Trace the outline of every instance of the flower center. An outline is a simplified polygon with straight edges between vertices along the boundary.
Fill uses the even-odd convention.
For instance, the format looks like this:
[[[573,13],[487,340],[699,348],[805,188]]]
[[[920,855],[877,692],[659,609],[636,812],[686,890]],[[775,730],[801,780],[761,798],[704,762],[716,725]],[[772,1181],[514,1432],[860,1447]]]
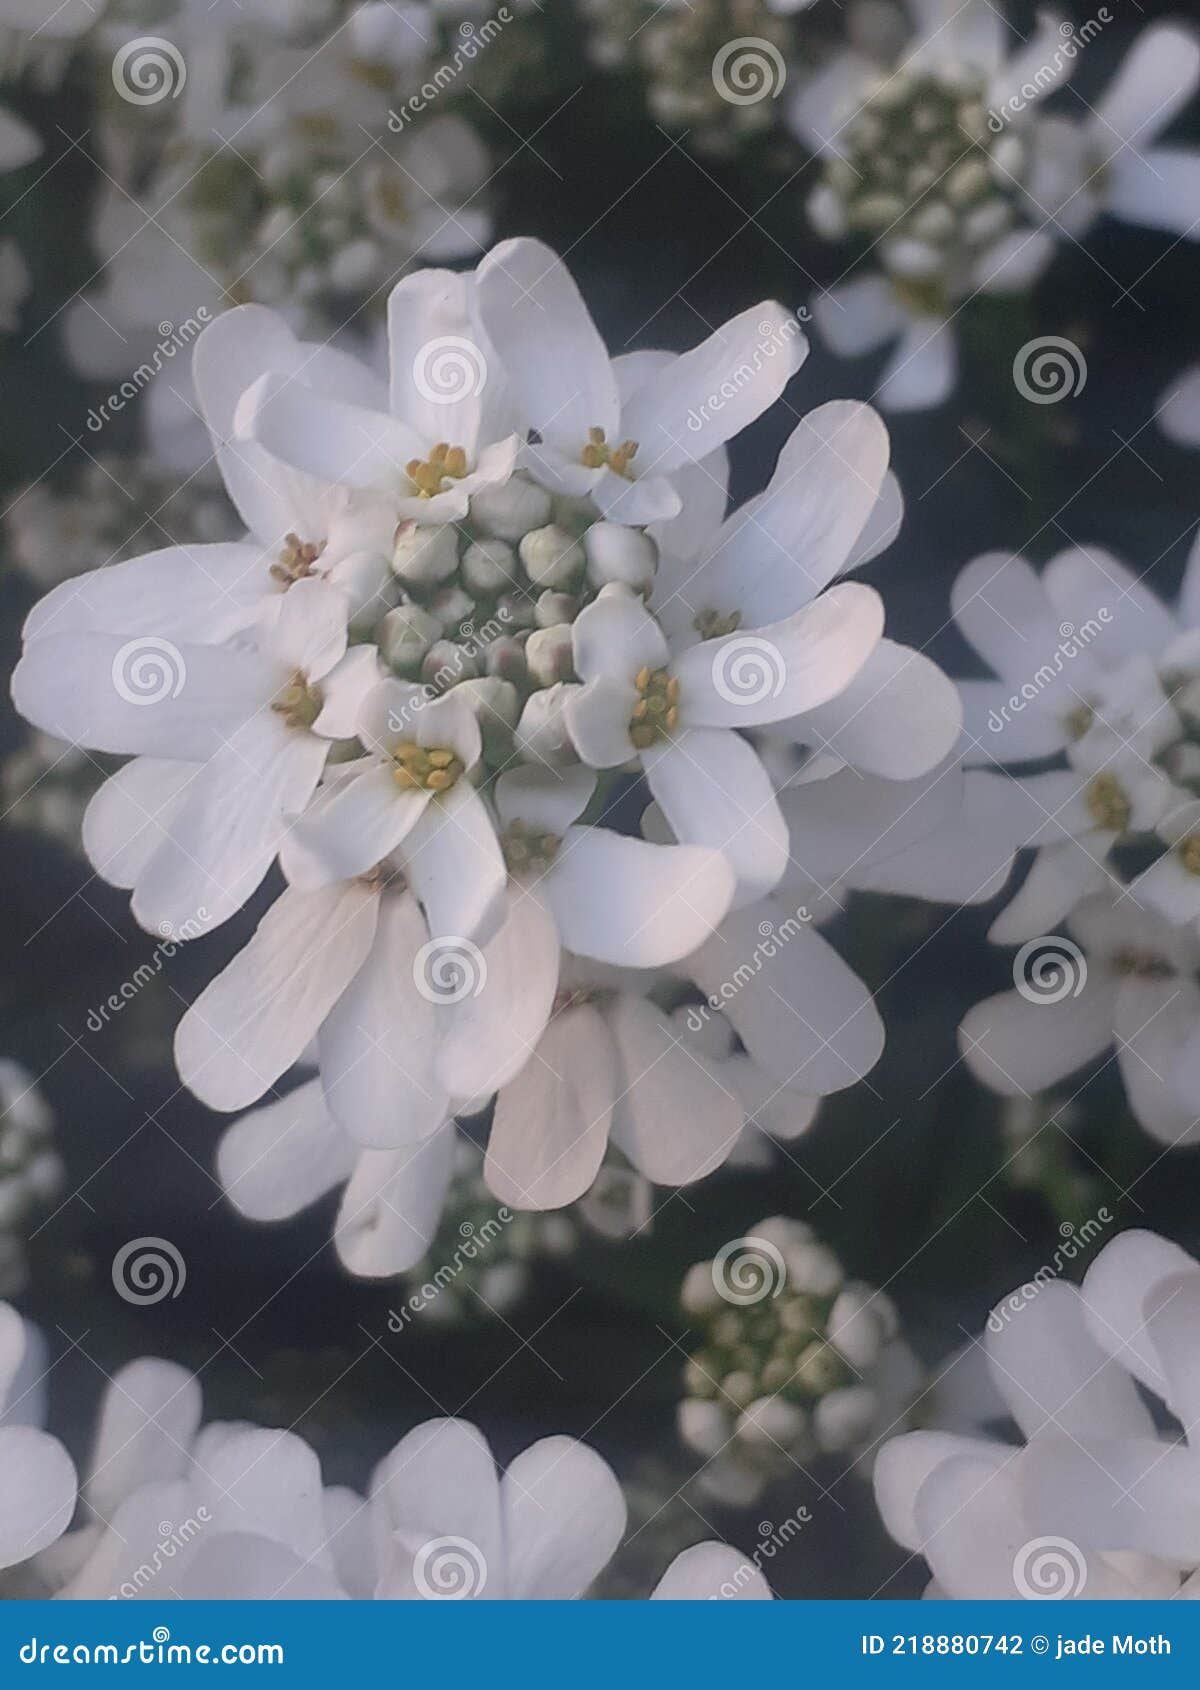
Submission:
[[[311,729],[323,707],[323,695],[320,688],[309,683],[304,675],[297,672],[271,703],[270,709],[282,716],[289,728]]]
[[[540,875],[551,867],[561,844],[561,837],[551,832],[540,832],[520,820],[514,820],[500,838],[501,847],[509,872],[515,875]]]
[[[1200,876],[1200,833],[1193,833],[1184,838],[1179,844],[1178,849],[1180,860],[1186,872],[1195,876]]]
[[[1089,813],[1098,826],[1106,830],[1121,833],[1127,829],[1132,815],[1132,806],[1119,780],[1110,773],[1101,773],[1092,780],[1087,789],[1086,802]]]
[[[412,742],[405,742],[395,748],[392,755],[394,761],[393,778],[401,790],[422,790],[436,794],[445,793],[453,787],[465,771],[463,762],[453,750],[446,748],[427,749]]]
[[[1113,972],[1120,976],[1130,976],[1148,980],[1172,978],[1175,971],[1166,960],[1149,951],[1141,951],[1130,948],[1118,952],[1112,959]]]
[[[715,610],[711,609],[697,613],[693,621],[693,627],[704,641],[726,636],[736,631],[741,626],[742,613],[738,609],[724,616]]]
[[[1089,703],[1083,702],[1073,708],[1065,717],[1065,728],[1072,740],[1080,740],[1085,736],[1095,721],[1095,711]]]
[[[604,428],[594,427],[588,429],[588,443],[581,449],[580,462],[590,469],[598,469],[607,466],[616,474],[628,480],[634,479],[631,462],[638,450],[638,444],[631,440],[627,440],[614,447],[608,445]]]
[[[427,460],[412,459],[406,467],[406,472],[413,484],[419,497],[430,498],[443,490],[444,484],[448,479],[461,479],[468,474],[468,462],[465,448],[440,441],[432,449]]]
[[[269,574],[286,589],[299,580],[315,574],[315,565],[325,549],[326,541],[315,543],[301,540],[295,532],[288,532],[276,561],[270,567]]]
[[[634,680],[639,696],[631,715],[629,728],[631,740],[637,749],[644,750],[673,732],[678,727],[680,686],[678,678],[670,675],[666,669],[653,669],[644,665]]]

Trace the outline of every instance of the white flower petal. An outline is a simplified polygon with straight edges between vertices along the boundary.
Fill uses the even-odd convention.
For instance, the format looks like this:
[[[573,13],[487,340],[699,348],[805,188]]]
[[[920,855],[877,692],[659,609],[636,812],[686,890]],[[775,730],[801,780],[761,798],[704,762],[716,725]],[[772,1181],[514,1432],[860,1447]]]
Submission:
[[[640,598],[630,593],[615,592],[603,595],[581,612],[572,624],[572,641],[575,672],[584,683],[603,679],[630,683],[642,668],[657,669],[666,666],[669,658],[667,643],[657,623],[645,608]]]
[[[685,1549],[673,1559],[651,1594],[651,1599],[686,1601],[717,1599],[772,1600],[772,1592],[762,1572],[736,1549],[722,1543],[704,1542]]]
[[[402,842],[401,853],[411,887],[423,906],[430,935],[486,943],[502,925],[507,871],[491,815],[482,798],[466,780],[460,780],[449,792],[427,805]]]
[[[724,729],[699,728],[686,731],[649,749],[643,760],[647,781],[680,844],[707,847],[725,854],[738,880],[735,904],[746,904],[771,889],[781,878],[787,863],[787,829],[769,777],[755,749],[739,735]]]
[[[268,572],[271,560],[256,543],[232,542],[173,546],[89,572],[61,583],[37,602],[22,628],[24,640],[83,632],[120,633],[126,640],[142,634],[197,643],[221,643],[246,627],[272,585]]]
[[[1088,129],[1094,143],[1115,156],[1126,141],[1144,151],[1151,140],[1169,124],[1200,83],[1200,47],[1193,32],[1170,22],[1153,24],[1142,30],[1121,62],[1117,73],[1096,103]]]
[[[612,1115],[612,1140],[651,1182],[678,1186],[691,1183],[708,1175],[730,1155],[740,1136],[744,1119],[740,1098],[722,1081],[716,1068],[680,1041],[669,1018],[647,1000],[622,992],[607,1011],[606,1020],[618,1053],[620,1073]]]
[[[0,1469],[5,1477],[0,1502],[0,1569],[18,1564],[53,1544],[69,1526],[76,1502],[76,1475],[74,1466],[62,1444],[48,1434],[27,1426],[0,1427]]]
[[[351,1273],[364,1277],[389,1278],[413,1268],[427,1252],[439,1224],[453,1167],[455,1136],[452,1122],[419,1143],[392,1151],[367,1151],[362,1153],[344,1193],[337,1217],[334,1240],[338,1256]]]
[[[1151,1232],[1136,1228],[1123,1231],[1100,1251],[1086,1273],[1081,1289],[1085,1318],[1096,1343],[1163,1400],[1167,1393],[1167,1378],[1146,1325],[1146,1308],[1156,1296],[1157,1288],[1181,1273],[1200,1273],[1197,1263],[1179,1246]]]
[[[556,1209],[578,1198],[591,1186],[605,1154],[616,1089],[616,1059],[613,1043],[601,1016],[587,1004],[561,1012],[550,1021],[536,1050],[497,1097],[485,1164],[486,1183],[497,1199],[520,1209]]]
[[[560,943],[556,925],[535,894],[514,891],[508,899],[505,923],[485,948],[481,990],[469,993],[449,1009],[437,1061],[441,1083],[453,1097],[482,1100],[507,1083],[531,1057],[550,1016],[559,976]]]
[[[382,897],[374,942],[367,958],[323,1022],[318,1037],[321,1080],[330,1115],[356,1143],[373,1148],[394,1149],[419,1141],[442,1125],[450,1102],[437,1079],[437,1022],[434,1001],[418,987],[418,954],[427,937],[427,928],[413,897],[391,894]]]
[[[1004,1457],[1004,1448],[988,1440],[940,1431],[917,1431],[889,1439],[879,1451],[872,1474],[876,1501],[884,1525],[894,1540],[904,1548],[914,1552],[923,1549],[915,1512],[916,1499],[926,1479],[945,1462],[955,1456],[973,1456],[998,1467]]]
[[[399,789],[390,766],[377,763],[323,791],[316,802],[294,823],[284,865],[293,884],[305,890],[315,890],[365,874],[388,857],[414,828],[433,797],[425,789]]]
[[[582,1596],[607,1564],[620,1543],[626,1524],[626,1506],[619,1483],[607,1463],[585,1444],[569,1437],[548,1437],[538,1441],[516,1457],[501,1480],[501,1508],[508,1579],[507,1596],[515,1600],[569,1600]]]
[[[953,391],[958,371],[957,345],[954,328],[950,323],[934,318],[917,318],[904,332],[899,344],[886,365],[874,398],[882,409],[903,412],[930,408],[941,404]]]
[[[227,1197],[241,1215],[256,1221],[277,1221],[291,1217],[349,1178],[360,1154],[358,1148],[331,1120],[319,1080],[313,1079],[287,1095],[249,1112],[228,1128],[219,1141],[216,1160],[217,1173]]]
[[[287,889],[264,916],[251,940],[187,1011],[175,1035],[175,1055],[181,1078],[209,1107],[230,1112],[255,1102],[297,1060],[369,952],[375,929],[378,898],[366,888],[357,884],[310,893]]]
[[[169,836],[170,827],[199,769],[197,765],[136,757],[107,779],[90,800],[83,817],[82,842],[89,861],[103,879],[118,887],[132,888],[159,845]]]
[[[630,725],[633,711],[639,697],[632,683],[601,677],[580,687],[572,687],[564,703],[564,717],[568,733],[577,754],[586,765],[600,769],[618,767],[636,757],[637,753],[630,737]]]
[[[502,827],[506,829],[517,821],[527,828],[562,835],[584,813],[596,788],[596,776],[586,767],[544,768],[527,766],[508,769],[498,777],[495,786],[495,804]]]
[[[394,1544],[397,1560],[385,1576],[387,1587],[376,1594],[416,1600],[423,1594],[413,1579],[413,1560],[426,1545],[448,1537],[460,1538],[474,1550],[482,1576],[474,1593],[488,1600],[507,1596],[506,1565],[498,1478],[489,1446],[477,1427],[458,1419],[428,1420],[406,1435],[380,1465],[373,1482],[371,1504],[377,1523],[379,1552]]]
[[[852,768],[898,781],[913,780],[935,768],[952,749],[961,731],[962,709],[957,688],[932,661],[919,652],[883,638],[869,656],[856,677],[832,700],[795,718],[789,725],[798,742],[830,750]]]
[[[998,552],[980,555],[960,572],[952,589],[951,602],[955,620],[966,639],[998,675],[1016,685],[1033,681],[1042,665],[1052,660],[1061,639],[1060,620],[1044,585],[1026,561],[1015,555]],[[1072,663],[1070,678],[1077,687],[1087,682],[1086,656],[1082,655]],[[1052,681],[1044,691],[1054,690]]]
[[[1002,992],[974,1006],[965,1016],[959,1030],[959,1043],[967,1066],[984,1083],[1005,1097],[1038,1093],[1096,1058],[1113,1042],[1114,993],[1111,987],[1090,978],[1081,992],[1058,1001],[1031,1001],[1014,991]]]
[[[187,1369],[170,1362],[144,1357],[117,1370],[106,1388],[83,1495],[102,1520],[108,1520],[119,1503],[141,1485],[186,1477],[190,1468],[190,1449],[201,1421],[202,1403],[200,1384]]]
[[[322,395],[318,397],[289,378],[268,371],[246,391],[239,404],[236,429],[238,438],[256,442],[275,458],[318,480],[359,489],[408,493],[410,485],[405,466],[415,458],[422,458],[425,445],[409,427],[384,413]]]
[[[693,847],[650,844],[600,827],[570,827],[553,864],[538,886],[554,915],[564,948],[578,955],[626,967],[659,967],[691,954],[724,918],[736,887],[731,865],[719,851]]]

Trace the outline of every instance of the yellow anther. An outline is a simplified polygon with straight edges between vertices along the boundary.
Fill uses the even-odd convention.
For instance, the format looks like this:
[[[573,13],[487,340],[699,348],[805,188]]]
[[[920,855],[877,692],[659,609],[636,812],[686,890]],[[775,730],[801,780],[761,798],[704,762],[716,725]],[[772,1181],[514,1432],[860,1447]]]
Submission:
[[[1179,851],[1180,859],[1185,870],[1190,874],[1200,876],[1200,833],[1193,833],[1181,841],[1179,845]]]
[[[588,431],[588,441],[581,450],[580,461],[586,468],[597,469],[607,466],[615,473],[626,479],[634,479],[630,466],[631,461],[638,451],[638,443],[628,439],[615,446],[609,446],[604,429],[592,426]]]
[[[446,748],[427,749],[412,742],[405,742],[394,749],[392,755],[394,764],[393,777],[397,785],[404,791],[421,790],[436,794],[449,791],[464,773],[464,763],[453,750]]]
[[[1132,805],[1117,777],[1109,773],[1101,773],[1090,782],[1086,794],[1086,802],[1089,813],[1098,826],[1110,831],[1121,833],[1127,829],[1132,815]]]
[[[270,705],[272,711],[282,716],[288,727],[310,729],[323,708],[323,696],[319,688],[310,684],[303,674],[296,673],[277,695]]]
[[[314,543],[303,541],[292,531],[286,535],[276,562],[271,565],[269,572],[272,578],[281,583],[285,589],[296,581],[314,573],[316,564],[325,548],[325,542]]]
[[[547,871],[557,855],[561,842],[560,837],[551,833],[537,834],[522,820],[514,820],[505,831],[500,840],[502,851],[511,874],[541,874]]]
[[[637,750],[644,750],[677,729],[680,717],[678,704],[681,683],[664,669],[654,669],[644,666],[638,672],[634,683],[639,696],[632,709],[629,724],[630,739]]]
[[[464,448],[440,441],[432,449],[427,459],[423,460],[415,458],[406,465],[406,473],[416,489],[419,497],[430,498],[441,492],[446,479],[463,479],[468,473],[468,458]]]

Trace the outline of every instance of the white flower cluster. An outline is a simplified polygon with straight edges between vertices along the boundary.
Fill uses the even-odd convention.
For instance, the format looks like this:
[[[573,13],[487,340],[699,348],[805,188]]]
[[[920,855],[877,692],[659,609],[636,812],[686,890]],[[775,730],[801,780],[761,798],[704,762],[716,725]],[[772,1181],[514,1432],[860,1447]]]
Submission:
[[[323,1482],[318,1457],[298,1435],[237,1422],[203,1423],[200,1381],[174,1363],[145,1357],[120,1369],[105,1392],[86,1481],[79,1486],[75,1465],[60,1441],[41,1429],[41,1339],[7,1303],[0,1303],[0,1590],[5,1596],[92,1600],[435,1600],[456,1599],[565,1600],[582,1596],[611,1559],[625,1532],[627,1507],[609,1465],[587,1445],[569,1437],[546,1437],[520,1453],[501,1476],[485,1439],[473,1425],[456,1419],[431,1420],[409,1432],[375,1468],[365,1495]],[[734,1549],[711,1541],[684,1551],[666,1569],[650,1596],[664,1600],[771,1599],[765,1578]]]
[[[877,398],[884,409],[909,410],[941,404],[955,385],[957,366],[954,320],[962,303],[977,293],[1025,293],[1044,272],[1060,239],[1078,241],[1102,213],[1194,239],[1200,208],[1200,151],[1153,144],[1200,84],[1200,44],[1192,31],[1170,22],[1151,24],[1140,34],[1111,82],[1080,118],[1044,115],[1039,104],[1069,80],[1090,41],[1109,19],[1106,6],[1077,33],[1052,13],[1041,13],[1030,37],[1010,52],[1011,26],[987,0],[949,7],[932,0],[909,0],[905,7],[862,0],[850,8],[847,47],[798,87],[789,109],[792,126],[827,168],[808,205],[813,224],[829,239],[857,239],[870,251],[879,269],[834,286],[813,302],[816,325],[837,353],[852,357],[897,340],[880,381]]]
[[[1071,548],[1052,559],[1040,576],[1020,557],[989,553],[967,566],[956,583],[952,600],[959,628],[1000,679],[962,683],[969,759],[1018,767],[1054,757],[1057,767],[1007,782],[1008,811],[1036,852],[1029,875],[990,929],[994,941],[1022,946],[1014,966],[1015,988],[975,1006],[962,1023],[963,1056],[976,1074],[1005,1096],[1039,1092],[1114,1048],[1131,1109],[1146,1130],[1168,1145],[1192,1142],[1197,1136],[1200,1029],[1200,542],[1194,544],[1178,602],[1170,608],[1102,547]]]
[[[689,1271],[682,1290],[683,1309],[701,1325],[705,1341],[688,1359],[678,1421],[681,1438],[705,1462],[698,1476],[701,1486],[726,1503],[748,1506],[769,1482],[823,1454],[852,1452],[859,1461],[878,1438],[902,1425],[923,1379],[919,1362],[899,1334],[899,1316],[889,1296],[862,1283],[848,1280],[837,1256],[803,1222],[773,1216]]]
[[[241,541],[169,548],[63,583],[31,611],[12,691],[22,714],[50,735],[132,759],[88,807],[83,842],[98,873],[131,891],[135,916],[159,936],[209,930],[242,907],[278,859],[288,883],[246,946],[184,1016],[175,1044],[182,1079],[214,1109],[244,1110],[304,1061],[320,1076],[236,1124],[221,1146],[221,1175],[238,1206],[262,1219],[289,1213],[346,1179],[338,1249],[358,1273],[395,1273],[416,1263],[431,1238],[453,1166],[454,1120],[497,1098],[485,1166],[490,1191],[513,1208],[558,1208],[589,1189],[611,1141],[647,1180],[676,1185],[703,1177],[729,1156],[748,1117],[793,1100],[805,1126],[815,1098],[855,1082],[878,1058],[883,1032],[869,995],[812,924],[790,918],[776,887],[839,879],[845,847],[866,838],[860,870],[913,842],[878,829],[880,806],[912,806],[911,784],[941,762],[960,732],[958,693],[930,661],[883,638],[879,595],[836,578],[890,542],[900,517],[885,428],[866,405],[833,402],[799,420],[765,492],[727,516],[725,441],[777,398],[807,351],[794,320],[770,302],[742,314],[686,355],[641,352],[612,361],[562,263],[537,241],[502,244],[470,275],[428,270],[398,283],[389,301],[390,384],[335,349],[306,343],[259,305],[221,315],[197,341],[194,378],[227,487],[250,533]],[[698,990],[720,1009],[742,1047],[718,1051],[663,1012]],[[782,793],[745,731],[761,727],[805,766],[805,782]],[[642,839],[610,826],[635,774],[653,799]],[[770,981],[743,967],[774,923],[781,933]]]
[[[1027,1286],[1019,1306],[1009,1310],[1019,1293],[1004,1300],[989,1319],[984,1340],[992,1400],[979,1402],[979,1428],[911,1432],[883,1446],[875,1467],[876,1492],[884,1523],[899,1544],[926,1559],[934,1579],[926,1595],[955,1599],[1047,1599],[1124,1600],[1183,1597],[1200,1594],[1200,1547],[1196,1503],[1200,1466],[1191,1447],[1200,1414],[1194,1383],[1200,1296],[1200,1265],[1177,1246],[1149,1232],[1128,1231],[1101,1249],[1079,1288],[1064,1282]],[[1010,1416],[1025,1442],[1013,1445],[984,1434],[982,1421]]]

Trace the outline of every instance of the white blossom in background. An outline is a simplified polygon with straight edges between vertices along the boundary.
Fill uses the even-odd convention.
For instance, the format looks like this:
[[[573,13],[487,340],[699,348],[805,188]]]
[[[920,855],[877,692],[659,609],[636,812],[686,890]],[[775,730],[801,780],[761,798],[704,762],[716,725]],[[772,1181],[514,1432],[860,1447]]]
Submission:
[[[0,1302],[0,1594],[41,1594],[23,1588],[31,1560],[59,1540],[70,1525],[77,1501],[77,1469],[60,1441],[40,1428],[44,1417],[44,1345],[38,1333],[6,1302]]]
[[[22,307],[28,297],[32,285],[27,265],[15,240],[5,237],[0,243],[0,333],[11,333],[18,327]],[[40,137],[21,117],[0,105],[0,176],[20,170],[34,161],[42,154],[43,146]]]
[[[251,300],[274,305],[302,328],[329,334],[377,299],[404,268],[474,256],[484,248],[492,224],[484,190],[493,170],[487,149],[453,84],[427,116],[395,120],[392,112],[444,62],[457,65],[464,93],[478,48],[454,58],[463,38],[431,5],[249,7],[181,1],[167,10],[111,5],[82,41],[83,68],[94,80],[103,115],[94,139],[106,175],[90,223],[98,270],[95,286],[67,312],[65,335],[69,356],[86,376],[124,373],[150,359],[171,329],[200,311]]]
[[[1157,420],[1164,433],[1177,444],[1190,448],[1200,447],[1200,366],[1192,366],[1181,373],[1172,383],[1161,399],[1156,414]]]
[[[921,1365],[900,1335],[897,1310],[886,1294],[847,1277],[840,1261],[806,1224],[780,1216],[764,1220],[689,1271],[682,1289],[682,1306],[703,1337],[687,1363],[677,1425],[684,1444],[704,1462],[696,1477],[702,1488],[730,1505],[749,1506],[769,1483],[801,1469],[820,1454],[852,1455],[852,1465],[865,1460],[877,1439],[902,1423],[923,1382]]]
[[[1101,1248],[1078,1288],[1064,1281],[1032,1282],[998,1303],[970,1356],[985,1352],[994,1409],[981,1393],[977,1426],[909,1433],[885,1444],[875,1464],[875,1489],[884,1524],[898,1544],[926,1561],[933,1578],[926,1595],[955,1599],[1115,1599],[1194,1598],[1200,1585],[1200,1541],[1195,1524],[1200,1467],[1190,1447],[1200,1411],[1194,1389],[1200,1266],[1177,1245],[1146,1231],[1127,1231]],[[1003,1442],[982,1430],[982,1419],[1006,1415],[1013,1419],[1023,1442]]]
[[[540,242],[510,241],[469,276],[430,271],[400,281],[389,300],[389,383],[335,348],[305,343],[261,305],[225,313],[196,342],[195,388],[245,540],[167,548],[64,582],[30,613],[13,695],[27,718],[69,744],[131,757],[88,806],[83,841],[97,872],[132,891],[133,912],[146,927],[190,937],[232,916],[278,860],[288,884],[247,944],[185,1015],[175,1042],[180,1075],[210,1107],[236,1113],[258,1102],[296,1065],[316,1063],[320,1076],[236,1126],[221,1149],[227,1187],[243,1211],[277,1219],[346,1181],[337,1247],[354,1271],[390,1275],[419,1261],[437,1225],[453,1164],[454,1120],[495,1104],[484,1172],[493,1195],[517,1208],[558,1208],[586,1195],[613,1145],[648,1183],[689,1184],[724,1162],[752,1117],[772,1115],[786,1137],[812,1119],[813,1099],[854,1082],[877,1060],[883,1032],[869,994],[819,933],[790,934],[777,992],[750,985],[723,1009],[740,1045],[710,1055],[684,1038],[671,1012],[717,992],[787,909],[760,901],[790,872],[792,822],[839,772],[905,789],[944,760],[961,727],[957,691],[923,655],[885,640],[879,595],[836,578],[888,545],[902,513],[883,427],[867,406],[828,404],[799,421],[763,494],[727,517],[724,442],[776,400],[806,350],[798,324],[770,301],[742,314],[687,354],[641,352],[611,361],[565,268]],[[653,800],[641,839],[607,826],[614,794],[643,772]],[[780,796],[773,773],[792,748],[806,781]]]
[[[1040,576],[1022,558],[991,553],[966,566],[953,591],[959,628],[1000,679],[962,682],[966,721],[963,755],[971,762],[1008,766],[1053,757],[1059,766],[1007,782],[1008,803],[1035,852],[1028,876],[990,929],[994,942],[1021,946],[1014,961],[1014,989],[980,1003],[966,1016],[959,1035],[966,1062],[986,1083],[1007,1096],[1039,1092],[1114,1048],[1131,1109],[1144,1128],[1166,1144],[1189,1143],[1197,1131],[1196,1054],[1200,1046],[1200,894],[1200,807],[1200,598],[1200,546],[1194,544],[1178,602],[1169,608],[1101,547],[1073,548],[1052,559]]]
[[[1060,238],[1078,240],[1102,212],[1182,236],[1200,228],[1200,152],[1151,144],[1189,98],[1200,79],[1200,48],[1192,32],[1172,23],[1150,25],[1135,39],[1113,80],[1083,117],[1046,116],[1040,102],[1066,84],[1099,25],[1085,35],[1043,12],[1027,40],[1014,35],[1000,11],[981,0],[950,8],[934,0],[911,0],[907,7],[867,5],[853,7],[849,46],[797,88],[789,113],[798,134],[825,163],[825,177],[809,198],[809,212],[820,234],[831,240],[858,241],[870,251],[871,270],[839,283],[813,301],[814,320],[835,352],[852,357],[896,341],[880,379],[877,400],[887,410],[920,410],[945,401],[957,382],[955,319],[962,304],[977,293],[1025,293],[1043,273]]]
[[[118,1370],[105,1392],[74,1529],[68,1530],[76,1505],[76,1470],[60,1443],[21,1421],[21,1408],[31,1406],[32,1336],[8,1305],[0,1305],[0,1357],[6,1364],[8,1416],[0,1425],[0,1566],[11,1593],[68,1600],[321,1600],[570,1599],[582,1596],[618,1549],[627,1522],[624,1498],[610,1466],[585,1444],[569,1437],[546,1437],[517,1455],[502,1476],[480,1431],[461,1419],[430,1420],[404,1437],[375,1468],[365,1494],[323,1483],[319,1459],[301,1437],[240,1422],[203,1422],[200,1381],[174,1363],[145,1357]],[[770,1597],[764,1578],[730,1547],[710,1543],[688,1551],[667,1569],[653,1596],[683,1599],[721,1596],[728,1580],[735,1596]]]
[[[24,1289],[28,1276],[25,1258],[25,1239],[36,1211],[46,1208],[62,1186],[64,1175],[63,1164],[53,1144],[55,1117],[32,1077],[19,1063],[0,1058],[0,1295],[11,1297]]]

